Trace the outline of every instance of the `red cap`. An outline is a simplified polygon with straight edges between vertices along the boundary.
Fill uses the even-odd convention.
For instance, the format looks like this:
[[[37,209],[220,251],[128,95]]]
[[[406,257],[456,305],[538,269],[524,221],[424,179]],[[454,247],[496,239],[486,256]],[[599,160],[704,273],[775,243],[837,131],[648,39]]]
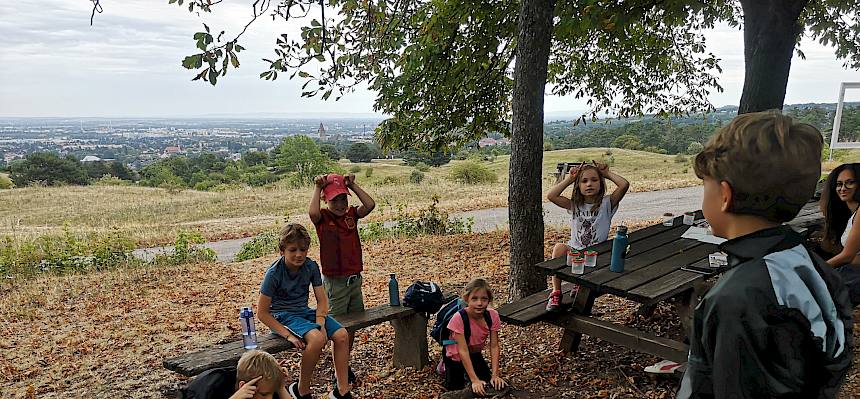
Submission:
[[[344,177],[338,174],[329,174],[325,176],[326,185],[323,188],[322,192],[323,196],[323,200],[327,202],[341,194],[350,194],[345,182]]]

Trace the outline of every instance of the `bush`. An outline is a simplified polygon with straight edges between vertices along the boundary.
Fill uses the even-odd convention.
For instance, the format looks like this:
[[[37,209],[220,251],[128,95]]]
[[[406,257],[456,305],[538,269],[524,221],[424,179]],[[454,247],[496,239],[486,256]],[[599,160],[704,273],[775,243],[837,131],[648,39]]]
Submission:
[[[129,186],[133,183],[127,180],[123,180],[117,177],[112,175],[107,174],[96,180],[91,185],[100,186]],[[2,176],[0,176],[0,188],[2,188]]]
[[[273,232],[265,232],[256,236],[251,240],[243,244],[240,250],[234,257],[234,261],[238,262],[253,259],[259,258],[266,255],[278,252],[278,235]]]
[[[423,162],[418,162],[415,164],[415,168],[419,171],[423,172],[427,172],[430,170],[430,166],[427,164]]]
[[[425,177],[424,173],[419,170],[413,170],[410,175],[409,179],[411,183],[416,184],[420,184],[425,178]]]
[[[467,184],[492,183],[496,182],[498,179],[494,172],[482,164],[472,161],[466,161],[457,164],[452,167],[450,176],[452,180]]]
[[[366,178],[370,178],[373,174],[373,167],[367,167],[365,170],[365,176]]]
[[[14,184],[10,178],[6,175],[0,174],[0,189],[10,189],[14,187]]]
[[[703,150],[703,145],[700,143],[695,141],[690,143],[686,150],[687,154],[691,155],[695,155],[697,154]]]
[[[362,169],[360,166],[356,165],[353,165],[349,170],[350,173],[359,173]]]
[[[205,242],[203,236],[197,232],[180,231],[178,234],[174,244],[174,251],[172,255],[163,255],[157,256],[153,263],[179,264],[203,262],[212,262],[217,259],[217,255],[212,249],[203,247],[199,245]]]
[[[674,158],[674,162],[677,163],[686,163],[688,160],[686,156],[682,154],[677,154]]]
[[[398,215],[387,227],[384,222],[373,222],[359,228],[359,234],[362,240],[385,238],[393,238],[414,237],[420,235],[445,235],[471,233],[474,222],[474,218],[452,218],[443,210],[437,208],[439,197],[433,196],[433,203],[426,208],[420,210],[414,215],[407,214],[402,205],[398,207]]]
[[[47,235],[32,239],[21,239],[10,236],[0,237],[0,273],[4,276],[16,275],[23,276],[31,276],[41,273],[49,272],[53,273],[80,272],[95,270],[105,270],[140,262],[130,254],[134,249],[134,242],[127,237],[116,233],[101,235],[85,235],[72,233],[66,226],[62,235]]]

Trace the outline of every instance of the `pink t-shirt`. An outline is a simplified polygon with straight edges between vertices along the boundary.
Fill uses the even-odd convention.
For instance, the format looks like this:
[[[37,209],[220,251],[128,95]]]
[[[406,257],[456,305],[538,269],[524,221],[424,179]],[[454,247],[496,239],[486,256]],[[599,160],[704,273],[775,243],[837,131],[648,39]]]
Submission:
[[[488,340],[490,333],[482,317],[480,321],[469,318],[470,326],[470,331],[469,348],[470,352],[479,352],[484,348]],[[459,312],[452,316],[447,327],[452,333],[449,338],[454,340],[455,334],[463,334],[464,330],[464,324]],[[487,308],[492,321],[492,331],[500,331],[501,323],[498,312],[495,309]],[[460,361],[460,357],[456,344],[451,344],[446,346],[446,353],[449,358],[455,361]]]

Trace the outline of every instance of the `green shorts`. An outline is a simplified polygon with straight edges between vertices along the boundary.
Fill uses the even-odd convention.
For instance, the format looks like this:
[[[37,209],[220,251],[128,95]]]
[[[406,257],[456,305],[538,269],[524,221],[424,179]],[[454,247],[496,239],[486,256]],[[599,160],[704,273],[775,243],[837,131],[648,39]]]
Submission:
[[[348,313],[357,312],[365,310],[363,299],[363,294],[361,288],[363,280],[360,274],[349,278],[345,277],[323,277],[323,282],[326,293],[329,300],[329,315],[336,316]]]

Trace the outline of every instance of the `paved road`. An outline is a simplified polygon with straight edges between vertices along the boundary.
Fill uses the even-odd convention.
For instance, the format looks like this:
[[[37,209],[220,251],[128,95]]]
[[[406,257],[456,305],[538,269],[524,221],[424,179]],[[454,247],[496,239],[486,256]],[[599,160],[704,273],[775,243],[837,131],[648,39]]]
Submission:
[[[702,186],[628,194],[622,202],[620,208],[613,219],[614,222],[638,220],[645,220],[659,218],[664,212],[671,212],[676,214],[700,208],[703,190]],[[451,217],[474,217],[473,231],[482,232],[508,228],[508,208],[491,208],[467,212],[451,213]],[[216,253],[219,262],[230,263],[243,244],[252,238],[242,238],[205,243],[204,247],[213,249]],[[550,203],[544,203],[544,220],[547,225],[565,226],[569,224],[569,214],[564,210]],[[141,259],[150,260],[158,253],[172,253],[172,247],[157,247],[136,250],[132,253]]]

